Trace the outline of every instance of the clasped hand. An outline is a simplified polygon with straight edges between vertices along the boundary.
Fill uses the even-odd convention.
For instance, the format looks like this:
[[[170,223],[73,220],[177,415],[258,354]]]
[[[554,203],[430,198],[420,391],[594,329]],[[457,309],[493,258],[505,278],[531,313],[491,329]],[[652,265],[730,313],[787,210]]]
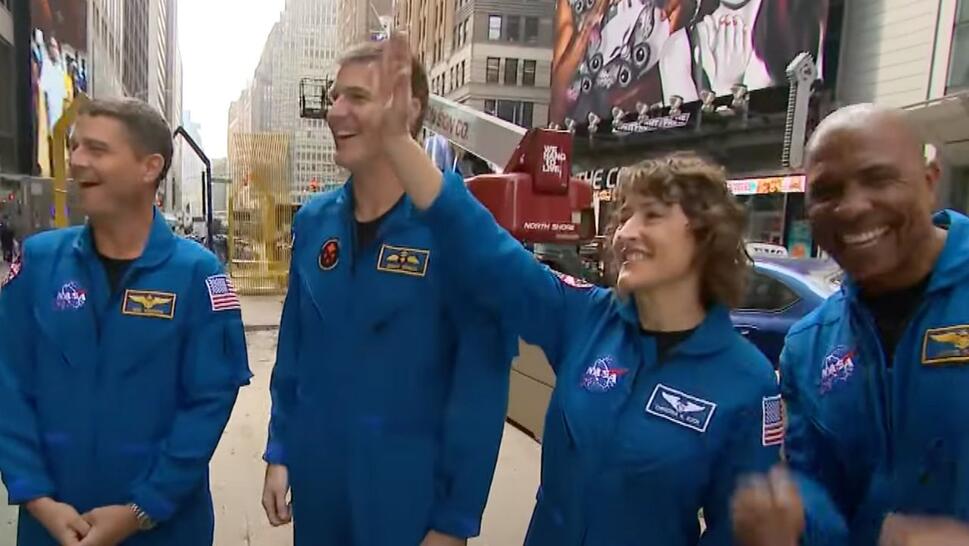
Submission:
[[[95,509],[82,515],[71,505],[48,498],[33,501],[27,505],[27,509],[36,520],[41,523],[52,537],[62,546],[116,546],[138,532],[139,524],[134,512],[126,506],[109,506]]]

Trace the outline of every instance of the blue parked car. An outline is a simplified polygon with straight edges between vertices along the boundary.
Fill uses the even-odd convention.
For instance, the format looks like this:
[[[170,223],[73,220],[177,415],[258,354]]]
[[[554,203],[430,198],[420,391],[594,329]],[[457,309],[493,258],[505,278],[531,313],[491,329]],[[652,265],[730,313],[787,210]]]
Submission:
[[[732,320],[736,329],[753,343],[769,358],[776,368],[787,332],[794,323],[818,306],[829,296],[839,289],[842,275],[840,268],[833,261],[814,259],[796,259],[780,257],[757,257],[748,284],[743,304],[732,312]]]

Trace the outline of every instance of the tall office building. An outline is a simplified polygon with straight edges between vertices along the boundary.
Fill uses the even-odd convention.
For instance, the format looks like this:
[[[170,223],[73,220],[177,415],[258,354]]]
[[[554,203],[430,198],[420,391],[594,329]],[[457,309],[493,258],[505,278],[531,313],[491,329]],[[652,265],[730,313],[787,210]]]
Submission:
[[[17,99],[16,86],[11,83],[0,85],[0,173],[7,171],[13,172],[17,170],[17,126],[16,109]],[[15,47],[14,28],[14,20],[10,0],[0,0],[0,81],[7,82],[15,82],[15,71],[16,60],[14,56]]]
[[[230,131],[237,131],[248,126],[254,133],[274,133],[289,136],[290,174],[291,192],[295,202],[304,202],[313,194],[312,188],[323,189],[340,185],[346,174],[333,163],[334,147],[332,137],[323,120],[305,119],[300,116],[300,84],[304,79],[323,80],[334,76],[334,65],[340,47],[339,20],[339,0],[287,0],[279,22],[275,25],[268,37],[251,84],[234,105],[230,114]]]
[[[168,0],[149,0],[149,43],[148,58],[149,62],[148,79],[148,103],[168,117],[169,113],[167,108],[170,96],[168,72],[169,65],[168,58]]]
[[[174,103],[181,102],[175,98],[182,92],[172,81],[175,68],[177,44],[177,30],[176,26],[177,0],[128,0],[124,2],[123,17],[123,82],[126,95],[146,101],[164,115],[174,127],[180,120],[180,113],[173,110]]]
[[[149,58],[149,26],[150,0],[128,0],[124,2],[123,13],[123,55],[122,70],[125,95],[145,101],[149,101],[149,75],[150,71]]]
[[[89,52],[91,77],[89,90],[92,95],[99,98],[117,98],[125,95],[123,76],[124,42],[124,0],[93,0],[88,23],[90,48]]]
[[[339,19],[340,23],[339,27],[341,35],[341,47],[345,49],[363,41],[383,38],[385,34],[385,29],[392,20],[392,0],[340,0]]]
[[[969,0],[942,0],[913,2],[888,2],[887,6],[850,1],[847,5],[843,51],[839,75],[838,100],[843,103],[872,102],[907,109],[912,122],[921,129],[925,138],[934,145],[943,168],[943,177],[937,187],[941,205],[969,212]]]
[[[548,121],[549,89],[554,31],[552,15],[556,6],[552,0],[496,0],[485,3],[474,0],[399,0],[394,13],[395,26],[408,29],[412,48],[419,56],[428,70],[432,92],[525,127],[546,126]]]

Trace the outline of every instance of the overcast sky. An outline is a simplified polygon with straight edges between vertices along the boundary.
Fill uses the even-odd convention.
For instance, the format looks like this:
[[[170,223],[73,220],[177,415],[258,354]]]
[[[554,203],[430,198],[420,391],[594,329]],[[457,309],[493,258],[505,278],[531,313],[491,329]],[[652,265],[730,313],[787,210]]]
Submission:
[[[183,108],[191,113],[192,120],[201,125],[202,146],[211,159],[226,157],[228,107],[236,99],[252,77],[267,37],[283,9],[285,0],[180,0],[178,4],[178,34],[183,63]]]

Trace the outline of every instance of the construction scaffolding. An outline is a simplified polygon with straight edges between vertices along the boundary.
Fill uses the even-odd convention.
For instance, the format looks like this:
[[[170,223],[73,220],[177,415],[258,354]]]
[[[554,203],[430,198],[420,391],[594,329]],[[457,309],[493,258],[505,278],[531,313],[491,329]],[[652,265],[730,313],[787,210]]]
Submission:
[[[290,188],[290,135],[275,133],[231,133],[229,140],[229,166],[231,179],[228,210],[228,242],[229,272],[239,293],[247,295],[276,294],[285,292],[288,280],[288,271],[292,245],[291,228],[294,208]]]

